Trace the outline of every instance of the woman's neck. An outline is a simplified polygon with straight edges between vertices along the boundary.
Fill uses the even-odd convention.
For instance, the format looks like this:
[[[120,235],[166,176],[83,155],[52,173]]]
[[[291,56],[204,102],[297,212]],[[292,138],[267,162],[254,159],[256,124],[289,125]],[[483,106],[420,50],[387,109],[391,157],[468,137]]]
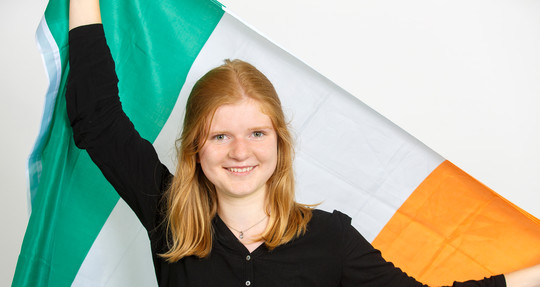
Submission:
[[[260,197],[239,198],[221,197],[218,194],[218,213],[223,222],[228,226],[231,231],[244,246],[251,252],[264,242],[259,238],[266,228],[268,221],[268,216],[265,211],[265,198],[263,193]]]

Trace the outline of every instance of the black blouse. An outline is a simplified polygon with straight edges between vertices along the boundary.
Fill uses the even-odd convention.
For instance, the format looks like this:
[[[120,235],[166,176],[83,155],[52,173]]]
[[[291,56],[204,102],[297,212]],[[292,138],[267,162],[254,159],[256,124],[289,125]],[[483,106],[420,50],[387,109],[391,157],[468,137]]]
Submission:
[[[172,175],[160,161],[151,143],[141,138],[124,112],[118,96],[117,79],[114,63],[106,42],[102,25],[94,24],[73,29],[69,34],[70,68],[66,97],[68,115],[73,128],[75,143],[79,148],[86,149],[90,156],[119,194],[133,210],[148,231],[157,279],[160,286],[367,286],[424,286],[382,258],[381,253],[375,249],[351,225],[349,217],[337,211],[331,213],[315,210],[305,235],[270,251],[263,244],[251,253],[240,243],[218,216],[213,219],[214,239],[211,253],[207,258],[187,257],[173,263],[168,263],[157,254],[165,252],[167,247],[164,234],[162,204],[163,193],[170,182]],[[504,276],[500,275],[478,281],[470,281],[463,283],[454,283],[454,286],[505,286]]]

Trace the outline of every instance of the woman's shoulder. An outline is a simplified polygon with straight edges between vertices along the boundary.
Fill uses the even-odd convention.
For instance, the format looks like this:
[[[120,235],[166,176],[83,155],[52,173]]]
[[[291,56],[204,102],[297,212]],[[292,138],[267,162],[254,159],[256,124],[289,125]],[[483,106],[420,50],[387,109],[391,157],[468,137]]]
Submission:
[[[355,240],[358,236],[358,233],[351,224],[351,217],[337,210],[330,212],[318,209],[314,209],[312,212],[312,218],[308,224],[306,233],[294,243],[295,248],[300,248],[302,247],[312,249],[323,250],[322,252],[328,256],[340,258],[345,254],[350,242]]]
[[[314,218],[325,220],[339,219],[348,220],[350,221],[352,219],[348,215],[338,210],[334,210],[331,212],[319,209],[313,209],[313,218],[316,219]]]
[[[330,212],[318,209],[314,209],[312,213],[312,218],[308,226],[312,229],[318,229],[316,230],[323,229],[327,231],[332,228],[335,231],[342,231],[348,228],[351,224],[351,217],[337,210]]]

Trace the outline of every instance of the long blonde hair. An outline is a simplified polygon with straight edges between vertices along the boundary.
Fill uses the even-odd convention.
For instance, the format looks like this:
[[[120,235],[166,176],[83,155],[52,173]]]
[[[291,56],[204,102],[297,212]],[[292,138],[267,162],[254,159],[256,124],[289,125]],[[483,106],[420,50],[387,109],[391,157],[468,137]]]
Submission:
[[[175,176],[166,194],[167,204],[166,219],[169,250],[161,255],[170,262],[175,262],[186,256],[194,255],[202,258],[209,255],[212,247],[212,220],[217,213],[217,197],[215,187],[206,177],[197,161],[198,153],[205,143],[212,118],[217,108],[223,105],[236,103],[246,96],[257,101],[260,105],[262,112],[269,116],[277,135],[278,156],[276,169],[267,182],[267,212],[269,219],[267,227],[261,236],[269,250],[286,243],[303,234],[312,215],[312,206],[295,203],[295,195],[293,169],[293,141],[287,125],[280,101],[273,86],[267,77],[250,64],[239,60],[225,60],[224,64],[209,71],[195,84],[187,102],[182,134],[178,141],[178,163]]]

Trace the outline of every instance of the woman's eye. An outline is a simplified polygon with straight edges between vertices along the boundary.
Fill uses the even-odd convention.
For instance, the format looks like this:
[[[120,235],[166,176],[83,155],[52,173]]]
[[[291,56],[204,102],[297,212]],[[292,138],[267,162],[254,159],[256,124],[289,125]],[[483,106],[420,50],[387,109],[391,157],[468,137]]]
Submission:
[[[257,138],[263,137],[264,135],[265,134],[261,131],[255,131],[254,133],[253,131],[253,136]]]
[[[226,139],[226,136],[223,134],[218,134],[220,135],[215,135],[214,138],[216,140],[221,141]]]

